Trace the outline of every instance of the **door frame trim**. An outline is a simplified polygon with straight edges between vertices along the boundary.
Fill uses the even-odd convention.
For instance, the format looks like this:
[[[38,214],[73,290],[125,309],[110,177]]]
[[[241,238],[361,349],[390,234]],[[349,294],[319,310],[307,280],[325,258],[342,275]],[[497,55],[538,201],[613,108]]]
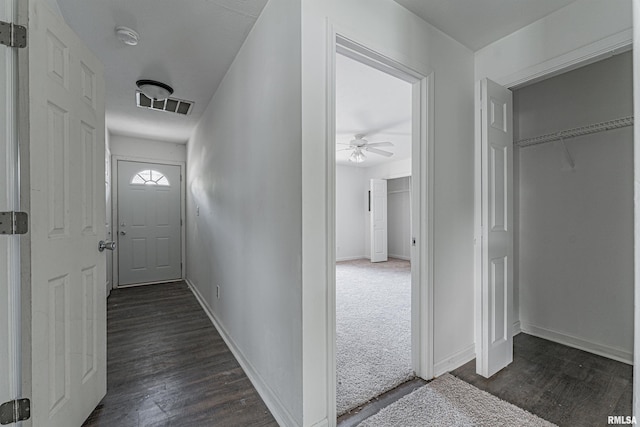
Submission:
[[[110,235],[113,240],[117,239],[118,209],[118,161],[124,161],[146,163],[180,167],[181,181],[180,185],[181,239],[181,261],[182,265],[181,278],[183,281],[186,277],[186,219],[186,161],[180,161],[159,160],[140,157],[111,154],[111,200],[112,204],[111,208]],[[119,281],[118,258],[115,253],[112,253],[112,289],[117,289],[121,287],[127,287],[150,284],[151,283],[144,283],[120,286]]]
[[[336,176],[335,133],[336,95],[335,58],[338,52],[406,81],[412,84],[412,208],[412,235],[417,238],[417,246],[413,247],[412,254],[411,340],[412,364],[417,376],[427,379],[434,377],[434,315],[433,302],[434,276],[433,272],[434,258],[433,246],[434,232],[434,149],[435,143],[434,118],[434,71],[421,64],[413,64],[397,52],[389,52],[370,43],[361,41],[358,36],[333,24],[329,24],[326,57],[327,71],[326,163],[325,167],[327,196],[326,203],[327,233],[325,237],[327,268],[326,334],[327,340],[327,413],[330,425],[334,425],[336,416],[336,269],[336,222],[335,218],[336,200],[335,180]]]
[[[1,237],[6,245],[7,254],[6,267],[8,316],[5,316],[8,335],[8,342],[4,343],[7,349],[7,360],[8,366],[1,366],[7,371],[9,383],[7,399],[17,399],[21,397],[22,389],[22,354],[24,350],[21,345],[25,333],[21,324],[22,279],[21,274],[21,243],[24,239],[19,235],[8,235]],[[3,202],[3,210],[12,211],[21,211],[21,164],[19,130],[22,115],[19,109],[19,64],[18,49],[6,48],[2,53],[6,59],[4,81],[7,97],[4,102],[5,108],[6,129],[3,130],[4,146],[7,170],[4,176],[7,180],[6,184],[6,206]],[[9,0],[3,6],[2,16],[4,21],[17,22],[18,14],[18,0]]]

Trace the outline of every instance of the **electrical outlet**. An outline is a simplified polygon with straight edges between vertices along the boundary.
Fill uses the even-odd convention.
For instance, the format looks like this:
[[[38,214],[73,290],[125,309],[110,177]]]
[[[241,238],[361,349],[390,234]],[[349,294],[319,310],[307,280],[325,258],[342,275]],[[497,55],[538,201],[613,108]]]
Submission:
[[[218,284],[216,287],[216,296],[218,300],[220,297],[220,288]]]
[[[196,208],[196,216],[200,216],[200,209],[198,205]]]

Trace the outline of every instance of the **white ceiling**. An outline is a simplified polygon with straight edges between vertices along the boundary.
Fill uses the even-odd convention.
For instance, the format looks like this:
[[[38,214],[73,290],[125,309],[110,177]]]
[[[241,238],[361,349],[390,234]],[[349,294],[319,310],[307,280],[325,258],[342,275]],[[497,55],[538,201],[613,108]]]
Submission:
[[[173,142],[186,142],[264,6],[268,0],[190,0],[186,3],[174,0],[57,0],[65,20],[104,63],[107,94],[107,127],[112,133]],[[338,55],[337,120],[338,142],[348,142],[357,133],[363,133],[370,142],[393,141],[394,161],[410,156],[410,105],[403,98],[410,91],[408,83]],[[395,0],[474,51],[574,1],[566,0]],[[174,87],[174,97],[194,102],[192,113],[187,117],[163,112],[142,109],[135,106],[135,81],[141,78],[159,80]],[[129,26],[140,34],[140,43],[132,48],[116,40],[114,27]],[[367,161],[359,166],[366,167],[385,161],[382,156],[367,153]],[[338,163],[345,163],[348,152],[338,154]]]
[[[186,2],[174,0],[57,0],[66,22],[101,60],[105,66],[107,127],[113,133],[174,142],[186,142],[193,129],[267,1],[263,0],[190,0]],[[157,80],[171,85],[175,90],[173,97],[195,102],[191,113],[188,117],[136,107],[135,82],[140,78]],[[114,30],[115,26],[127,26],[141,34],[138,46],[127,46],[116,39]]]
[[[371,167],[385,162],[405,159],[411,157],[411,84],[366,65],[341,55],[336,55],[336,135],[337,151],[346,147],[339,143],[349,143],[356,134],[363,134],[369,142],[391,141],[394,147],[378,147],[383,150],[393,152],[393,156],[389,158],[365,151],[366,161],[356,164],[348,161],[351,150],[336,152],[336,164],[363,167]]]
[[[394,0],[426,21],[474,51],[478,50],[499,39],[571,3],[576,0]]]

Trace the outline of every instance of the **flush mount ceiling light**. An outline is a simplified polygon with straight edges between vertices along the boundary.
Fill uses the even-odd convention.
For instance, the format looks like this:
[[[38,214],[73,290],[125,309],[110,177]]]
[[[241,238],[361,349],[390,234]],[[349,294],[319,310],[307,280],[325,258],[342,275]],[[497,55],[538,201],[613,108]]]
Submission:
[[[156,81],[152,80],[138,80],[136,84],[140,91],[149,98],[153,100],[163,100],[168,98],[173,92],[173,88],[170,86],[161,82]]]
[[[135,31],[127,27],[121,26],[115,27],[115,32],[118,39],[119,40],[127,45],[134,46],[138,44],[139,34]]]

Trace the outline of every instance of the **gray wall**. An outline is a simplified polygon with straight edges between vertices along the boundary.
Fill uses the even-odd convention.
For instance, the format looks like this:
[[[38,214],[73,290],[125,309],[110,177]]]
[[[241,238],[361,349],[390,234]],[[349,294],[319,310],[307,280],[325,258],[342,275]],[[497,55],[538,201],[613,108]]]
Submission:
[[[519,315],[523,330],[623,360],[631,361],[633,342],[633,177],[632,128],[628,127],[566,140],[566,146],[575,162],[575,170],[571,170],[558,143],[550,143],[516,150],[519,186],[518,205],[519,232],[516,249],[516,279],[518,287]],[[631,56],[629,52],[521,89],[514,93],[515,138],[520,139],[632,115],[632,73]]]
[[[188,143],[187,152],[187,278],[201,296],[242,362],[253,382],[284,425],[302,425],[302,416],[301,211],[301,41],[300,2],[292,0],[270,0],[264,9],[213,97]],[[217,285],[221,296],[216,296]]]
[[[162,161],[169,161],[184,162],[186,159],[186,145],[177,143],[159,141],[115,134],[111,134],[110,138],[111,154],[115,156],[122,156],[133,159],[144,159]]]
[[[365,224],[365,218],[367,214],[367,188],[364,176],[364,169],[360,168],[341,165],[336,165],[336,260],[341,261],[369,257],[365,252],[365,235],[368,231]]]

